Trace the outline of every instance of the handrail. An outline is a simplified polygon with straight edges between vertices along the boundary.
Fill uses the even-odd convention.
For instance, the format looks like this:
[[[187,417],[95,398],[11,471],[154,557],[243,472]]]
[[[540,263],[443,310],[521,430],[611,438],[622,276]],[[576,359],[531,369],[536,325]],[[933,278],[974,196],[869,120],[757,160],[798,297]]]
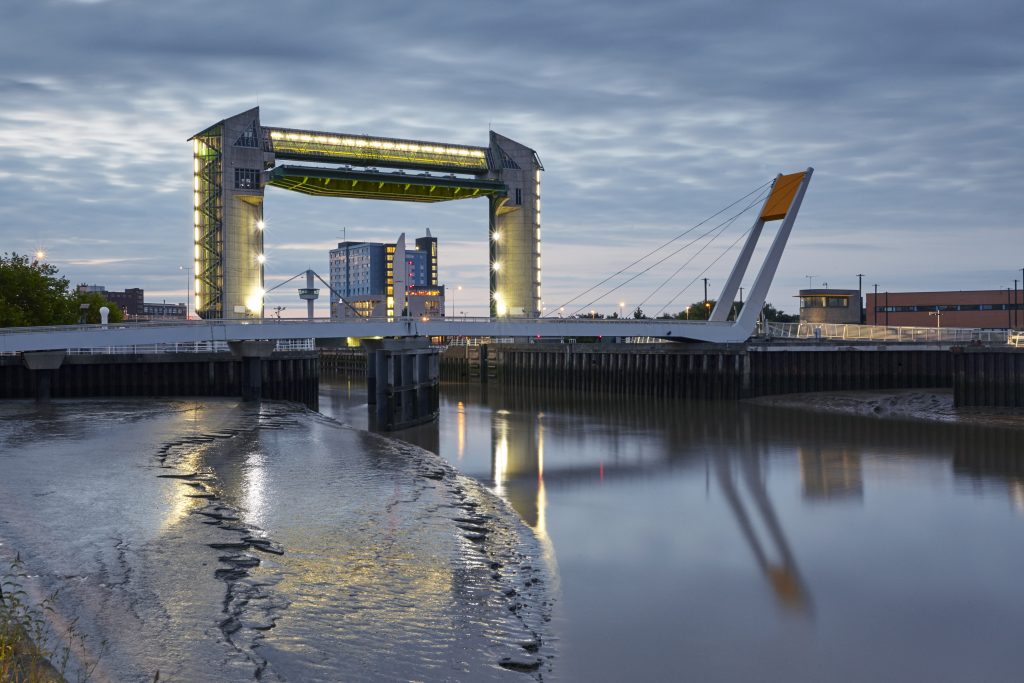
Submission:
[[[968,343],[974,342],[1004,344],[1009,342],[1010,331],[975,328],[883,326],[835,323],[787,323],[767,322],[765,332],[766,336],[777,338],[819,339],[860,341],[933,342]]]

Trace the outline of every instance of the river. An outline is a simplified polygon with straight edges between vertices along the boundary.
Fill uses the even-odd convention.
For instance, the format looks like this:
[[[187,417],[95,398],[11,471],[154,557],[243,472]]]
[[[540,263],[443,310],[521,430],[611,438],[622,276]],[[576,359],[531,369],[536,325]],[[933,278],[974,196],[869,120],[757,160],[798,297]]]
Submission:
[[[320,414],[272,401],[256,407],[229,400],[55,401],[47,407],[19,401],[0,403],[0,559],[22,555],[29,592],[39,597],[59,588],[55,624],[77,632],[74,661],[79,664],[103,650],[94,680],[214,680],[642,680],[1017,681],[1024,659],[1016,639],[1024,627],[1024,596],[1017,586],[1024,569],[1024,429],[823,414],[750,404],[671,403],[619,397],[586,397],[468,385],[443,387],[439,422],[384,437],[368,433],[365,386],[336,376],[322,385]]]

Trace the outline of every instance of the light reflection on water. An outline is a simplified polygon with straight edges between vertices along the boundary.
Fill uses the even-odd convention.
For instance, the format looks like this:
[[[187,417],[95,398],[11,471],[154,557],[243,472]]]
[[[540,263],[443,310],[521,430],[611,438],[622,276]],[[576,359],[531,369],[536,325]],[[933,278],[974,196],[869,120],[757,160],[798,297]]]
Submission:
[[[440,454],[499,493],[536,533],[561,584],[558,629],[562,646],[555,672],[566,680],[652,678],[712,680],[1018,680],[1020,660],[1014,635],[1024,629],[1024,596],[1017,586],[1024,567],[1024,544],[1019,543],[1024,495],[1024,430],[850,417],[742,404],[666,404],[632,398],[591,398],[479,386],[444,386],[439,423],[396,434]],[[365,395],[358,383],[325,386],[320,409],[356,425],[365,425]]]

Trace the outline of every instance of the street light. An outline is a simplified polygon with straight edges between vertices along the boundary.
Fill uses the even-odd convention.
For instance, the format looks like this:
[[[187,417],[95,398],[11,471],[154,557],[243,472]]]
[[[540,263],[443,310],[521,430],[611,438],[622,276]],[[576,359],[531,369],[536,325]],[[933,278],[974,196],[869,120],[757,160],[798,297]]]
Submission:
[[[46,257],[46,253],[41,247],[35,251],[34,257],[35,256],[36,261],[41,261]]]
[[[620,316],[619,314],[620,319],[624,318],[624,310],[625,302],[621,301],[619,303],[620,312]]]
[[[941,328],[941,316],[942,312],[938,310],[934,311],[931,311],[927,314],[930,316],[936,316],[936,328],[939,329]]]
[[[179,271],[185,271],[187,279],[186,282],[186,321],[189,317],[191,282],[192,278],[191,276],[192,266],[179,266]]]

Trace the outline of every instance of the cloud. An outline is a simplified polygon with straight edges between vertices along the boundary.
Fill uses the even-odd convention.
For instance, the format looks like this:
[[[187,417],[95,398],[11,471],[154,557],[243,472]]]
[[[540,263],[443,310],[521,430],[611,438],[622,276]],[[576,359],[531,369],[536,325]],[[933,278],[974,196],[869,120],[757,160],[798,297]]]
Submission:
[[[969,6],[944,0],[829,5],[804,0],[782,3],[535,1],[498,5],[381,2],[352,6],[303,0],[289,3],[13,2],[0,26],[0,96],[0,236],[6,249],[28,251],[42,241],[70,279],[87,278],[111,286],[175,287],[177,267],[191,261],[190,135],[211,123],[259,103],[266,124],[484,145],[488,126],[538,150],[543,162],[544,299],[567,299],[776,175],[813,165],[817,170],[771,296],[785,305],[810,270],[839,287],[856,281],[855,274],[916,289],[1005,286],[1020,271],[1024,130],[1024,48],[1016,32],[1024,20],[1021,3],[993,0]],[[310,198],[272,190],[267,195],[269,275],[286,277],[312,266],[326,272],[327,249],[342,237],[383,242],[430,227],[442,242],[441,280],[460,281],[483,308],[487,294],[485,202],[427,206]],[[611,295],[605,305],[641,300],[653,286],[642,278]],[[731,259],[725,256],[706,276],[723,283]],[[61,241],[85,235],[105,241],[64,249]]]

